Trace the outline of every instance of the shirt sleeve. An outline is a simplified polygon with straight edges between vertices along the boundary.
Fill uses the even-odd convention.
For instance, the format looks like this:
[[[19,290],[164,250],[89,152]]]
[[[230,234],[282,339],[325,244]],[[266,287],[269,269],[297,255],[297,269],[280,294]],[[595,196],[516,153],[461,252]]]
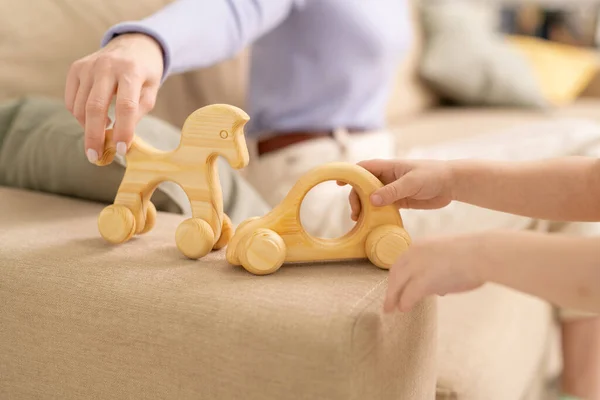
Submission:
[[[102,39],[101,46],[105,46],[115,36],[125,33],[143,33],[151,36],[161,45],[164,55],[164,67],[163,80],[170,74],[183,72],[209,66],[232,57],[263,34],[274,28],[288,16],[294,8],[302,7],[307,0],[176,0],[154,14],[140,21],[129,21],[118,24],[109,29]]]

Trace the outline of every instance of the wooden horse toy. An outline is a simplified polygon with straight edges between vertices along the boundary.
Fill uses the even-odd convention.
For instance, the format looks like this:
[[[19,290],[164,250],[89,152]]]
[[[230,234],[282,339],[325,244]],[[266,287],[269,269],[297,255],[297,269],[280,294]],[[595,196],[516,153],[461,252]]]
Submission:
[[[101,236],[110,243],[116,244],[126,242],[134,235],[148,233],[155,225],[156,209],[150,200],[154,191],[161,182],[169,180],[179,184],[186,193],[191,203],[192,217],[182,222],[177,228],[175,237],[177,246],[184,255],[193,259],[201,258],[214,249],[220,249],[226,245],[233,234],[233,228],[230,219],[223,211],[222,191],[218,176],[216,161],[219,155],[224,156],[233,168],[240,169],[248,166],[249,156],[243,129],[250,117],[242,110],[230,105],[216,104],[199,108],[187,118],[182,128],[181,141],[178,148],[169,152],[159,151],[144,142],[136,136],[126,156],[126,170],[113,204],[103,209],[98,218],[98,226]],[[105,149],[97,164],[108,165],[117,151],[111,137],[112,131],[107,131]]]

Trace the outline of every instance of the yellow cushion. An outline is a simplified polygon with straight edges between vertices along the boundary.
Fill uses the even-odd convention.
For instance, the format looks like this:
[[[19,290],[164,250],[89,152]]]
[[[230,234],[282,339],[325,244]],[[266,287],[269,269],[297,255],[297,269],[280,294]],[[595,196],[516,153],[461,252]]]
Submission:
[[[508,42],[524,55],[531,67],[545,99],[555,105],[564,105],[572,102],[585,90],[598,72],[600,65],[598,52],[593,50],[549,41],[532,37],[516,36],[508,36]]]

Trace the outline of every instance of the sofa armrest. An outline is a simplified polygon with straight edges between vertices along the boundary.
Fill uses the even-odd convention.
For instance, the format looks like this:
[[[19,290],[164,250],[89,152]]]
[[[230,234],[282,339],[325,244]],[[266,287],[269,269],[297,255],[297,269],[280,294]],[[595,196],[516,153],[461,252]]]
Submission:
[[[434,398],[436,381],[437,303],[434,298],[425,300],[409,313],[381,314],[388,274],[372,265],[348,262],[297,266],[287,265],[271,276],[257,277],[227,264],[222,249],[194,262],[183,258],[175,248],[173,235],[182,217],[159,212],[154,231],[122,246],[107,246],[97,232],[98,204],[0,187],[0,209],[10,209],[11,213],[0,213],[0,243],[0,377],[0,399],[18,399],[40,397],[69,399],[106,398],[257,400],[269,399],[288,400],[326,399],[331,400],[418,400]]]

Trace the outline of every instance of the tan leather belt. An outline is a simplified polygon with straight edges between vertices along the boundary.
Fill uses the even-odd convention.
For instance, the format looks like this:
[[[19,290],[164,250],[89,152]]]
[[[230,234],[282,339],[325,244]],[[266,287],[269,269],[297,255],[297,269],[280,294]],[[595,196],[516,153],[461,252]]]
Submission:
[[[291,145],[317,138],[328,137],[333,137],[335,131],[311,131],[310,132],[304,131],[284,132],[280,134],[264,139],[258,141],[257,146],[258,154],[260,155],[279,150]],[[351,134],[366,132],[364,129],[353,129],[349,128],[347,132]]]

